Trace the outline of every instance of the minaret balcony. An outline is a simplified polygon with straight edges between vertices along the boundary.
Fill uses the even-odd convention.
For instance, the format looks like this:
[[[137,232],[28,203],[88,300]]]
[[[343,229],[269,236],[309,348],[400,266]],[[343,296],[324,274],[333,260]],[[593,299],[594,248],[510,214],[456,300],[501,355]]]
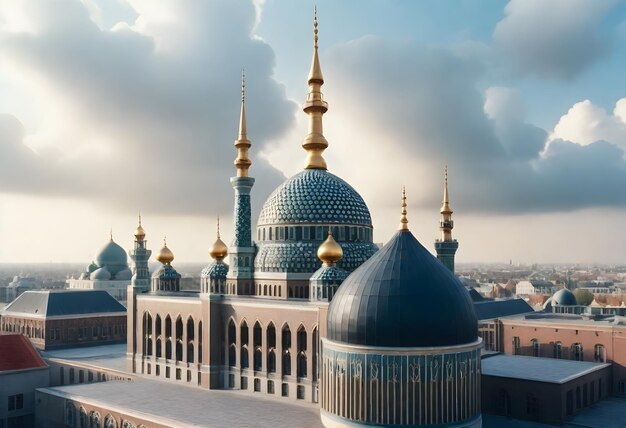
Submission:
[[[441,220],[440,223],[440,228],[445,229],[452,229],[454,226],[454,221],[452,220]]]

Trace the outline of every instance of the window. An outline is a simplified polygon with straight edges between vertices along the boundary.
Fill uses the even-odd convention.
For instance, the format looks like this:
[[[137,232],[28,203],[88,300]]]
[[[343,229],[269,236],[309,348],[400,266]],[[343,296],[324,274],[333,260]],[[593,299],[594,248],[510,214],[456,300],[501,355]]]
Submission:
[[[284,397],[287,397],[289,394],[289,385],[286,383],[282,383],[281,391],[281,395]]]
[[[268,380],[267,383],[267,393],[269,394],[273,394],[275,393],[274,386],[274,381],[270,380]]]
[[[516,337],[513,337],[513,354],[515,355],[519,355],[520,351],[520,339],[518,336],[514,336]]]
[[[297,388],[297,399],[304,399],[305,397],[305,387],[301,385],[298,385]]]
[[[605,362],[606,360],[605,353],[605,349],[603,345],[597,344],[594,348],[594,360],[597,362]]]
[[[556,342],[554,346],[554,358],[558,359],[562,359],[562,346],[561,342]]]
[[[18,395],[14,395],[8,396],[8,410],[11,411],[15,410],[19,410],[23,408],[23,394],[16,394]]]
[[[575,343],[572,347],[572,359],[573,359],[577,361],[583,361],[583,349],[582,344],[578,343]]]
[[[254,391],[256,392],[260,392],[261,388],[261,380],[257,378],[255,378],[254,381]]]
[[[540,355],[540,344],[538,340],[536,339],[532,339],[531,341],[532,351],[532,355],[535,357],[539,357]]]
[[[75,415],[75,409],[74,405],[70,402],[69,401],[66,405],[65,420],[65,424],[70,427],[74,427]]]

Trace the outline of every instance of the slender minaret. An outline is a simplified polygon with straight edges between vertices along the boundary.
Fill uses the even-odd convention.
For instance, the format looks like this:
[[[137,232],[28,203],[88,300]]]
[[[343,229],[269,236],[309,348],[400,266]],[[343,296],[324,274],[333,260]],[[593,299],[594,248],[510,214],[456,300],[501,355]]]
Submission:
[[[252,162],[248,157],[248,150],[252,145],[247,136],[247,129],[245,109],[245,76],[242,71],[241,98],[241,108],[238,139],[233,143],[237,149],[237,157],[234,162],[238,176],[229,179],[235,192],[234,217],[235,235],[230,247],[231,267],[228,282],[235,285],[238,294],[245,294],[253,274],[254,248],[252,241],[251,224],[251,208],[250,195],[255,179],[248,176],[248,170]]]
[[[323,99],[321,88],[324,82],[318,55],[318,26],[316,10],[315,8],[314,21],[314,48],[311,66],[308,78],[308,84],[309,90],[306,101],[303,106],[303,110],[309,117],[309,126],[307,135],[302,146],[307,152],[307,157],[305,165],[305,169],[319,169],[326,170],[327,166],[326,162],[322,156],[323,151],[328,147],[328,143],[323,134],[323,130],[322,115],[328,111],[328,105]]]
[[[435,242],[435,249],[439,260],[454,273],[455,269],[455,254],[458,248],[458,241],[452,238],[452,231],[454,224],[452,217],[453,212],[449,205],[448,182],[448,170],[446,164],[444,176],[444,191],[442,207],[440,211],[441,215],[440,224],[441,238]]]
[[[134,247],[129,253],[130,257],[134,263],[133,275],[131,281],[131,286],[134,288],[135,292],[147,292],[150,288],[150,276],[148,266],[148,261],[152,252],[146,247],[145,232],[141,223],[141,214],[139,214],[138,225],[135,231],[134,236],[135,236]]]

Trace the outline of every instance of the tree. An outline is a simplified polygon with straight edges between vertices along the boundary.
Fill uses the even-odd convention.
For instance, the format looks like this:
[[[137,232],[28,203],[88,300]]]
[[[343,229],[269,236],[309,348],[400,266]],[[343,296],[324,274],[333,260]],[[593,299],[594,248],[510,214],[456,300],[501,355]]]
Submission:
[[[573,293],[576,298],[578,305],[583,305],[587,306],[588,305],[594,300],[594,296],[589,290],[580,288],[578,288],[573,291]]]

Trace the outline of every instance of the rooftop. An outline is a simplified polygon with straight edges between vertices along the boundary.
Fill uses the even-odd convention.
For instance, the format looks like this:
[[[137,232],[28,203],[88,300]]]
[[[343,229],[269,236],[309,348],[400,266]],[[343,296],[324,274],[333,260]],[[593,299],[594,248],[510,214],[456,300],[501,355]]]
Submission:
[[[42,351],[41,353],[44,358],[51,358],[67,360],[67,361],[124,372],[126,372],[126,343],[121,344],[111,344],[107,345],[51,350]]]
[[[48,367],[39,354],[35,349],[28,338],[20,334],[13,334],[9,335],[0,335],[0,373],[10,371],[43,368]]]
[[[483,375],[541,382],[563,384],[584,375],[610,366],[610,363],[597,363],[547,358],[520,356],[513,356],[500,354],[483,358],[481,362],[481,369]]]
[[[483,320],[497,318],[519,314],[534,313],[534,309],[524,300],[519,298],[514,299],[500,300],[492,300],[474,301],[474,307],[478,320]]]
[[[127,309],[106,291],[102,290],[50,290],[26,291],[3,309],[3,313],[22,314],[40,317],[62,316],[85,315],[103,313],[113,313],[118,312],[123,315]]]
[[[313,428],[322,427],[317,405],[268,398],[239,391],[207,390],[148,379],[138,379],[129,382],[119,381],[73,385],[51,388],[43,388],[38,390],[54,395],[88,403],[97,403],[115,411],[175,427],[270,427],[275,428],[308,427]]]

